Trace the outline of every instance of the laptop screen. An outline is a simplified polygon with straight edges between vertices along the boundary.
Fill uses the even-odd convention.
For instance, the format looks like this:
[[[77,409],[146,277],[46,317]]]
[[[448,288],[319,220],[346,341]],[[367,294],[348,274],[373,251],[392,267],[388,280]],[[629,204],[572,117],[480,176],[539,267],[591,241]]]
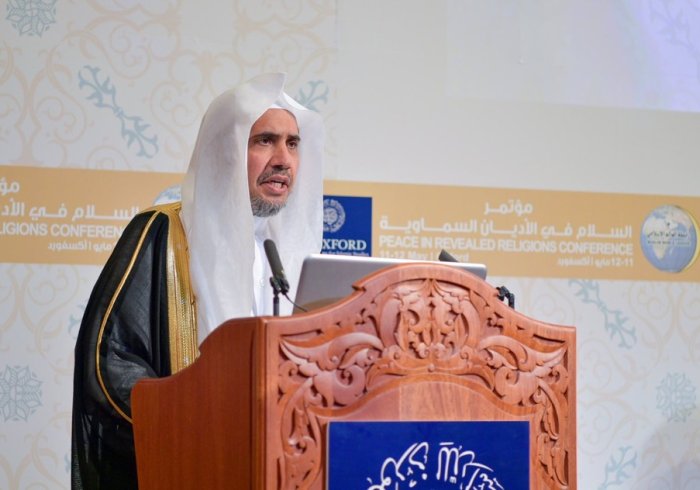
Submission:
[[[422,261],[356,256],[322,254],[308,255],[304,260],[295,299],[296,304],[310,310],[322,307],[337,301],[353,293],[352,285],[360,279],[380,269],[398,264],[413,263],[421,263],[445,265],[458,268],[474,274],[482,279],[486,279],[487,269],[484,264],[449,262]]]

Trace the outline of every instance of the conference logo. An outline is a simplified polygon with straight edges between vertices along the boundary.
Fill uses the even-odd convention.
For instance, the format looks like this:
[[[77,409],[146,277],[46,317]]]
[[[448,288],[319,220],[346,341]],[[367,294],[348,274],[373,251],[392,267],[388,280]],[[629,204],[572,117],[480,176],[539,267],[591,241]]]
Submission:
[[[529,423],[524,421],[352,421],[331,421],[328,426],[327,481],[329,490],[524,490],[529,489]]]
[[[328,195],[323,198],[323,240],[322,253],[331,254],[370,256],[372,239],[372,197],[340,196]]]
[[[492,468],[478,461],[476,453],[450,441],[441,441],[432,447],[428,442],[414,443],[397,458],[389,457],[384,460],[376,478],[367,477],[368,485],[367,490],[431,489],[438,488],[446,488],[464,490],[488,489],[497,490],[505,490]]]
[[[333,198],[326,198],[323,203],[324,207],[323,232],[327,232],[334,233],[340,230],[345,223],[346,215],[344,208],[338,200]]]
[[[662,272],[676,273],[681,272],[689,268],[696,260],[698,253],[698,226],[693,216],[681,207],[674,205],[665,205],[655,208],[645,219],[641,228],[640,240],[643,253],[649,263]]]

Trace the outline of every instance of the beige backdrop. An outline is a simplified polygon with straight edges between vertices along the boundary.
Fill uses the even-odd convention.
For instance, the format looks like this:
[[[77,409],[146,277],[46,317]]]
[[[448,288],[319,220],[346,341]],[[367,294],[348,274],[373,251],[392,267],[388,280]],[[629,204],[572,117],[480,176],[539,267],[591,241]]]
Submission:
[[[693,489],[700,485],[700,369],[700,290],[696,263],[680,274],[659,273],[639,254],[640,219],[662,204],[676,204],[698,217],[698,169],[700,14],[695,0],[595,2],[508,1],[332,0],[213,1],[45,0],[41,3],[7,0],[0,23],[0,153],[6,192],[1,196],[0,281],[0,489],[68,488],[73,345],[90,290],[101,268],[78,249],[109,241],[102,235],[169,190],[185,169],[203,111],[214,95],[262,71],[287,71],[291,95],[322,114],[328,126],[327,187],[332,193],[374,188],[387,216],[375,215],[375,236],[430,237],[432,242],[414,253],[434,253],[435,239],[457,236],[451,232],[478,219],[479,231],[532,231],[523,218],[538,222],[539,235],[570,231],[611,235],[602,241],[629,243],[634,261],[623,268],[601,267],[579,274],[551,270],[534,255],[514,262],[514,253],[486,256],[494,285],[506,284],[516,295],[520,311],[545,321],[578,325],[579,372],[578,389],[579,489]],[[21,209],[30,224],[83,225],[46,242],[11,233],[5,224],[18,221]],[[425,199],[455,195],[428,212],[398,183],[419,185]],[[411,252],[394,237],[374,244],[376,253]],[[532,215],[514,213],[516,200],[533,206]],[[103,185],[115,198],[91,194]],[[511,213],[485,213],[504,204]],[[24,246],[13,255],[17,237]]]

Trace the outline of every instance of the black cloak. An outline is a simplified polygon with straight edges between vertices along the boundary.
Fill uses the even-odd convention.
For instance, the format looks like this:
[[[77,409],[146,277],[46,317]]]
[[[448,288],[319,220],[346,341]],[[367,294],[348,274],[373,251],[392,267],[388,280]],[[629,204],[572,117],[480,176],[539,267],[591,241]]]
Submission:
[[[130,393],[135,383],[142,378],[167,376],[191,364],[198,354],[195,305],[190,283],[186,238],[179,217],[180,203],[154,207],[134,217],[125,230],[99,277],[88,302],[76,342],[72,426],[72,489],[137,489],[136,465],[131,416]]]

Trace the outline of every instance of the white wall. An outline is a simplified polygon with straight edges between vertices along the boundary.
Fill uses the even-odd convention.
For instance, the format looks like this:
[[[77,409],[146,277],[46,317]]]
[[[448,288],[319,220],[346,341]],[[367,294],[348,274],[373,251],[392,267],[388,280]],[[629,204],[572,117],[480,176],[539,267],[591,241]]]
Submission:
[[[663,2],[584,2],[444,1],[432,2],[390,0],[339,2],[338,94],[337,161],[328,176],[342,180],[371,180],[403,182],[665,194],[699,195],[694,177],[700,176],[696,139],[700,124],[700,84],[698,78],[699,57],[692,48],[700,45],[700,13],[691,2],[666,2],[670,10],[688,24],[688,45],[673,40],[664,19],[651,10],[663,7]]]

